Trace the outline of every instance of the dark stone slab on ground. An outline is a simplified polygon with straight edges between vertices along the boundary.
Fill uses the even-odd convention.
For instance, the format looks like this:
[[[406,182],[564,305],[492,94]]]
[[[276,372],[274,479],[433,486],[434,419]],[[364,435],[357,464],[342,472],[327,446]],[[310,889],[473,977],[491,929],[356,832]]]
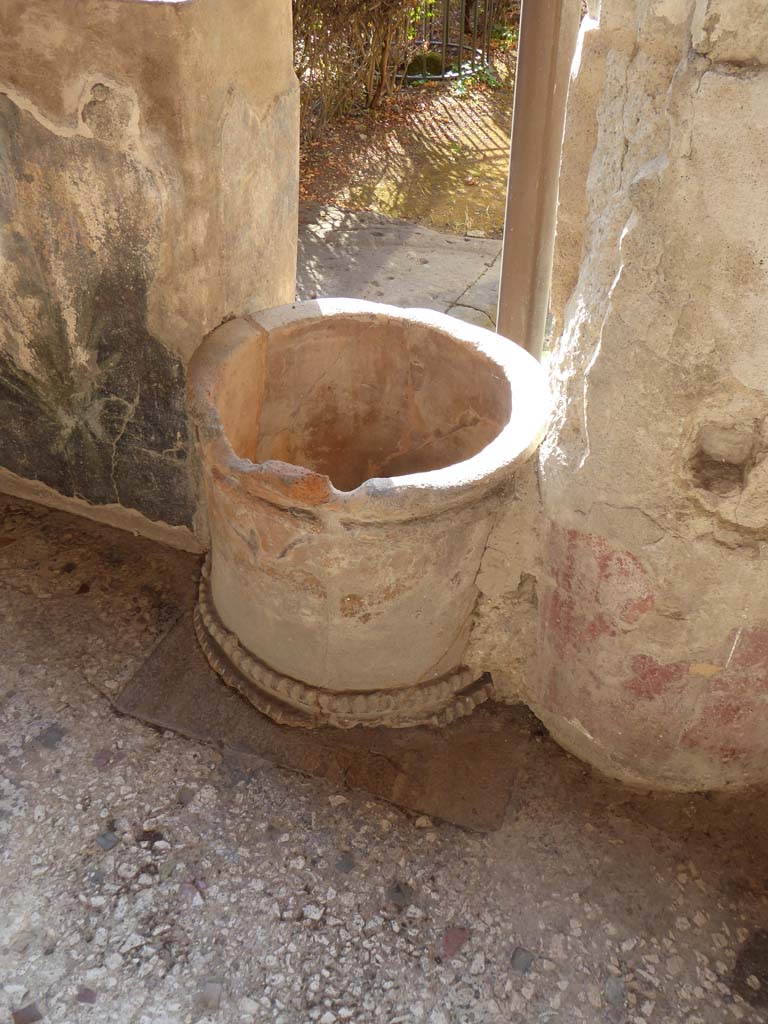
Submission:
[[[492,830],[500,827],[516,778],[527,760],[526,750],[537,731],[535,718],[522,707],[482,706],[475,714],[444,729],[420,728],[401,730],[370,728],[310,730],[277,725],[228,688],[211,669],[198,646],[190,614],[186,614],[159,644],[125,687],[115,704],[118,710],[141,720],[217,746],[231,759],[265,758],[285,768],[328,779],[331,783],[361,790],[410,810],[475,830]]]

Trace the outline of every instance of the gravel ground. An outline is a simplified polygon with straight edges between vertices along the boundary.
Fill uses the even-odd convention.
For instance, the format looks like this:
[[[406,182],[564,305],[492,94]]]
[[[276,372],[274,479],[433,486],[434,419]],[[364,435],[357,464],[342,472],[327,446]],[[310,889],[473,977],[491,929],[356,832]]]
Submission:
[[[660,798],[631,792],[597,778],[541,736],[539,764],[519,780],[502,829],[488,836],[470,833],[254,760],[233,762],[216,750],[117,716],[109,701],[147,656],[192,593],[198,561],[119,533],[9,499],[0,499],[0,965],[0,1021],[138,1024],[197,1022],[504,1024],[603,1022],[610,1024],[756,1024],[768,1020],[768,853],[764,796]]]

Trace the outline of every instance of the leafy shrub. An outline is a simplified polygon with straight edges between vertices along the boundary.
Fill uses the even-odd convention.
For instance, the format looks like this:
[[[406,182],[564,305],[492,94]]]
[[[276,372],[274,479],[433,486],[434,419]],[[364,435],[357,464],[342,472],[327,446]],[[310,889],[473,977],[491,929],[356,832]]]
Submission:
[[[302,130],[304,138],[311,138],[329,121],[358,106],[376,107],[398,87],[398,73],[406,66],[414,48],[415,20],[423,14],[423,7],[435,0],[293,0],[295,65],[302,92]]]

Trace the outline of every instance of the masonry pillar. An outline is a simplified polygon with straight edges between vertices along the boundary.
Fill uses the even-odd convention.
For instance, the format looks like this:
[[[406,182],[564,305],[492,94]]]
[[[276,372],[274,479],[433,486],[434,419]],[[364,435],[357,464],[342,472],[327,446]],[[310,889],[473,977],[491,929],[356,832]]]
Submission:
[[[295,298],[298,138],[298,88],[292,65],[290,0],[76,0],[0,0],[0,489],[54,503],[189,547],[204,529],[199,517],[197,481],[184,402],[185,365],[202,337],[229,315]]]
[[[562,170],[553,305],[561,330],[552,360],[556,421],[541,453],[544,553],[539,589],[539,666],[526,697],[560,743],[609,774],[638,784],[679,789],[725,788],[768,779],[768,152],[768,22],[762,0],[601,0],[599,17],[582,25],[579,65],[569,99]]]

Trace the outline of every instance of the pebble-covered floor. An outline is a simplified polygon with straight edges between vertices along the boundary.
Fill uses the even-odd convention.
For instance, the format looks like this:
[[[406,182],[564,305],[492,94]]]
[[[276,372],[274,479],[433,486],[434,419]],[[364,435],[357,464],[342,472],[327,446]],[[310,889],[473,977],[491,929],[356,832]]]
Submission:
[[[598,778],[539,735],[536,756],[517,781],[502,829],[487,836],[465,832],[255,760],[247,768],[204,746],[117,716],[109,703],[192,599],[198,559],[66,515],[0,497],[0,1022],[167,1024],[190,1021],[390,1024],[572,1024],[576,1022],[703,1024],[768,1022],[768,821],[765,795],[664,797],[634,793]]]

